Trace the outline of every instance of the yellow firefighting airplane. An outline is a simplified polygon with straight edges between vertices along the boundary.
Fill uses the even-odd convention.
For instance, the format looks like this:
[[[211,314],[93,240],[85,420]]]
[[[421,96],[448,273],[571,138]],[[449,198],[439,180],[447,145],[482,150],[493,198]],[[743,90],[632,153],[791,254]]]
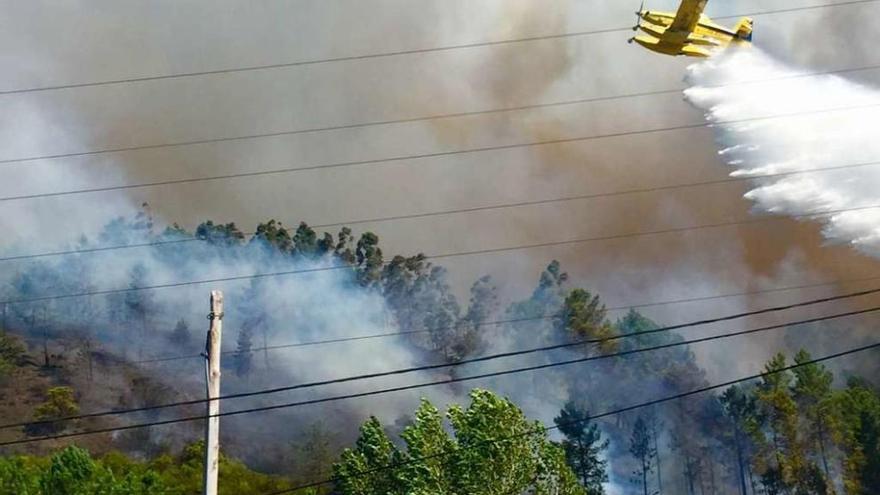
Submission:
[[[629,40],[630,44],[634,41],[646,48],[659,53],[676,56],[708,57],[717,51],[726,48],[732,44],[737,45],[749,44],[752,40],[753,20],[747,17],[740,20],[733,30],[715,23],[703,13],[708,0],[683,0],[676,14],[644,10],[644,2],[637,13],[639,24],[632,29],[644,31],[648,35],[639,35]]]

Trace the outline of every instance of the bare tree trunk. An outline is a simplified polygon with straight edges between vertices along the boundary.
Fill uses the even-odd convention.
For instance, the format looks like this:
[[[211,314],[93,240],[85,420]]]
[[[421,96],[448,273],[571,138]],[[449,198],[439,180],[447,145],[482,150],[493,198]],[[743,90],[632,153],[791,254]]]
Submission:
[[[44,366],[48,368],[50,365],[50,359],[48,347],[48,331],[45,327],[43,330],[43,346],[44,362]]]
[[[701,495],[706,495],[705,488],[705,481],[703,477],[703,471],[702,467],[701,467],[697,474],[697,479],[700,489],[700,491]]]
[[[656,414],[656,407],[653,412],[652,429],[652,433],[655,453],[656,455],[657,470],[658,494],[662,494],[663,490],[661,457],[659,447],[658,441],[657,412]]]
[[[588,483],[587,465],[586,460],[585,451],[582,440],[579,437],[577,441],[581,463],[580,469],[582,481],[584,486],[586,487]]]
[[[750,464],[747,464],[746,468],[747,470],[751,488],[752,492],[752,495],[757,495],[758,491],[757,486],[752,469]]]
[[[48,323],[46,316],[45,306],[43,313],[40,326],[42,331],[43,350],[44,358],[44,366],[48,368],[51,363],[48,347],[49,334]],[[36,316],[36,312],[34,312],[34,321],[35,327],[37,318]]]
[[[139,344],[138,355],[138,360],[144,360],[144,351],[145,343],[147,336],[147,328],[146,315],[145,313],[141,315],[141,336]]]
[[[715,463],[710,459],[708,462],[710,481],[710,494],[715,495],[717,487],[716,488],[715,467]]]
[[[741,432],[739,426],[735,424],[734,426],[735,436],[735,443],[737,458],[737,462],[739,470],[740,486],[740,491],[741,495],[748,495],[747,490],[744,460],[742,445]]]
[[[825,441],[825,426],[820,415],[818,419],[818,438],[823,466],[826,478],[830,484],[831,482],[831,475],[827,455]]]
[[[694,484],[696,476],[693,470],[693,462],[690,456],[685,456],[685,476],[687,483],[688,495],[696,495],[696,492]]]
[[[93,362],[92,343],[91,338],[87,336],[86,343],[86,352],[88,363],[88,375],[89,383],[93,383]]]
[[[268,344],[268,331],[266,325],[262,325],[263,344],[264,362],[266,370],[270,369],[269,355]]]

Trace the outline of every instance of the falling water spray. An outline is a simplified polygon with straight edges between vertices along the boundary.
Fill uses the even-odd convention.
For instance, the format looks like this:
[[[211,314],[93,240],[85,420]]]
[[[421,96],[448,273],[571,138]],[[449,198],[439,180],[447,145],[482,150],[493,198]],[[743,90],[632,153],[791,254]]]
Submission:
[[[868,255],[880,257],[880,133],[876,124],[876,116],[880,106],[880,91],[855,83],[835,74],[813,74],[795,69],[773,59],[757,48],[732,51],[689,68],[688,81],[691,87],[685,92],[688,101],[705,112],[706,118],[715,129],[722,159],[734,169],[733,176],[753,179],[753,188],[744,196],[753,202],[759,212],[793,216],[822,222],[824,236],[832,243],[848,243]]]

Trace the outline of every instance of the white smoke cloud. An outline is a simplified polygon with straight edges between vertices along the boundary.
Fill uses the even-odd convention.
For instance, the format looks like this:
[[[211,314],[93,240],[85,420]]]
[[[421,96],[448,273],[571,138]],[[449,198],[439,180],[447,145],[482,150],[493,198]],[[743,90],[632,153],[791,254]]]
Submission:
[[[762,212],[810,218],[824,223],[824,236],[833,243],[848,243],[867,254],[880,257],[880,208],[869,208],[880,205],[880,143],[876,125],[876,114],[880,106],[880,91],[847,80],[836,75],[802,76],[808,71],[799,71],[775,60],[759,50],[753,48],[729,52],[689,68],[688,80],[691,86],[685,93],[690,102],[706,112],[706,118],[716,128],[721,158],[734,169],[733,176],[745,177],[784,174],[780,176],[753,179],[755,186],[745,196]]]

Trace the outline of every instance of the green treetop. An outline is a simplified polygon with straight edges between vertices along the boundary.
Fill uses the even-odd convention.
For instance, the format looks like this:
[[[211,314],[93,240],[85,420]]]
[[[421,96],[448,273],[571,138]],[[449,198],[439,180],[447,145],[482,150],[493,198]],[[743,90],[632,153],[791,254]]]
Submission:
[[[512,493],[532,493],[536,495],[585,495],[575,475],[566,464],[565,455],[561,448],[548,440],[544,429],[539,423],[529,421],[519,409],[509,401],[482,389],[471,392],[471,404],[466,408],[452,406],[446,414],[452,428],[452,436],[444,427],[442,414],[429,402],[424,401],[416,413],[414,422],[401,434],[407,449],[398,450],[374,417],[362,426],[361,435],[354,448],[346,450],[334,470],[340,495],[404,494],[432,495],[455,494],[484,495],[508,495]]]

